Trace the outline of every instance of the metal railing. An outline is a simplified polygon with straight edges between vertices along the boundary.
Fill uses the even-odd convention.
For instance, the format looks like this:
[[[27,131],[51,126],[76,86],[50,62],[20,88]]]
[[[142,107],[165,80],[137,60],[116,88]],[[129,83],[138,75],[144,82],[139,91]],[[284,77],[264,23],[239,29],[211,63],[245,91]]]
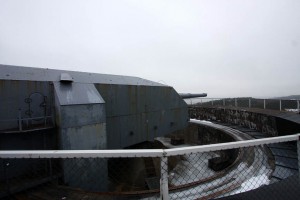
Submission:
[[[37,198],[50,196],[55,199],[80,199],[84,198],[95,199],[105,196],[106,199],[117,197],[127,199],[141,199],[145,198],[154,199],[208,199],[226,196],[245,192],[299,174],[300,162],[300,145],[299,140],[300,134],[287,136],[199,146],[193,146],[169,149],[119,150],[88,150],[8,151],[0,151],[0,198],[14,195],[27,191],[21,195],[25,194]],[[291,183],[290,187],[291,193],[298,188]],[[275,153],[269,153],[273,147]],[[278,147],[282,144],[284,148]]]
[[[20,132],[33,129],[37,127],[34,125],[38,125],[40,129],[41,128],[44,128],[50,126],[54,127],[54,117],[53,115],[37,117],[22,117],[21,112],[19,112],[19,114],[17,118],[15,119],[10,119],[0,120],[0,125],[1,123],[6,124],[11,124],[9,129],[1,126],[0,130],[5,130],[14,132],[16,130]]]
[[[282,110],[298,112],[300,111],[300,100],[296,100],[274,99],[261,99],[245,97],[240,97],[242,98],[194,98],[185,100],[188,105],[193,106],[228,106],[246,108],[258,108],[263,109]]]

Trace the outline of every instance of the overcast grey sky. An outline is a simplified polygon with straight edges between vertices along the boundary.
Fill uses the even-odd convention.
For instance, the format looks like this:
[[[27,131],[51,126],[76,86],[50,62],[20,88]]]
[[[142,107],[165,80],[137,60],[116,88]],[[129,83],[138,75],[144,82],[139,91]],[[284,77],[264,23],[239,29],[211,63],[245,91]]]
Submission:
[[[97,0],[0,0],[0,63],[5,64],[82,71],[100,73],[136,76],[173,86],[178,92],[207,92],[209,97],[249,96],[260,97],[273,97],[300,93],[300,0],[216,0],[180,1],[172,0],[168,1],[158,0],[109,0],[105,1]]]

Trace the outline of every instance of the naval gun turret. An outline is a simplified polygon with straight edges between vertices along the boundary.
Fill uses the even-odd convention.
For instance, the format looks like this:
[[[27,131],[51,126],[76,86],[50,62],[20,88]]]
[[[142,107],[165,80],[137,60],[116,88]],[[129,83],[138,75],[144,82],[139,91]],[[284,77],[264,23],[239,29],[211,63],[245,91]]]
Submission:
[[[183,98],[202,97],[207,94],[179,94],[170,86],[136,77],[100,74],[61,70],[47,69],[5,65],[0,65],[0,98],[1,102],[0,109],[0,133],[30,133],[39,130],[49,130],[49,138],[56,135],[57,139],[46,138],[46,141],[60,141],[46,148],[53,149],[118,149],[123,148],[146,141],[151,141],[156,137],[162,136],[187,127],[188,123],[188,108]],[[16,147],[22,144],[21,139],[24,134],[13,135],[4,137],[0,136],[0,147],[4,147],[4,143]],[[33,140],[34,147],[27,147],[33,149],[41,149],[40,142],[37,137],[33,136],[27,139]],[[22,146],[22,150],[28,148]]]

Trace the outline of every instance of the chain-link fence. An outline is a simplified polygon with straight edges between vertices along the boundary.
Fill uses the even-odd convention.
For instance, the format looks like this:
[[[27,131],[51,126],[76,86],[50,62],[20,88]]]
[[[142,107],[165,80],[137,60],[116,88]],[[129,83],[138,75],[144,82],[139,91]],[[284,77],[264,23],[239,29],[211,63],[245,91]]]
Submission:
[[[250,190],[255,199],[264,199],[262,195],[256,196],[257,188],[278,191],[284,186],[279,184],[285,179],[284,187],[288,187],[291,194],[299,189],[299,184],[295,185],[292,180],[299,180],[298,169],[300,165],[297,152],[297,143],[299,152],[300,144],[298,140],[300,135],[295,135],[255,140],[242,141],[227,143],[167,149],[129,150],[59,151],[0,151],[0,198],[29,199],[148,199],[205,199],[226,198],[232,195],[246,192]],[[269,187],[277,184],[278,189]]]
[[[295,112],[299,112],[300,110],[300,100],[293,100],[271,99],[267,99],[245,98],[222,98],[224,99],[218,98],[191,98],[193,99],[188,99],[187,98],[186,103],[191,106],[227,106],[231,107],[250,108],[268,109],[275,110],[282,110]]]

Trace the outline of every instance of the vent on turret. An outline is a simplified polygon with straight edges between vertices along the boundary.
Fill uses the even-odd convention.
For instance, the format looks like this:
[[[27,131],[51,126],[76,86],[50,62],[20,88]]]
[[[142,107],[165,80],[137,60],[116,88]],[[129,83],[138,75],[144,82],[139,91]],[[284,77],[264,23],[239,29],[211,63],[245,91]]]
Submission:
[[[61,73],[60,78],[60,82],[66,83],[70,83],[73,82],[73,79],[71,75],[67,73]]]

